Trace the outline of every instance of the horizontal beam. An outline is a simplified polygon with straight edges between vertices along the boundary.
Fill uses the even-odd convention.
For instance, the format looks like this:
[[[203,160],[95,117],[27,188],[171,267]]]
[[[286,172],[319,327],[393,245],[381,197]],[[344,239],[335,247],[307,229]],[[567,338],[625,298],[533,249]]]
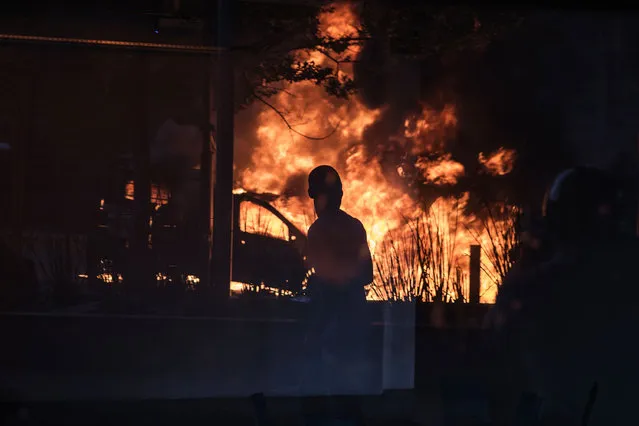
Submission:
[[[210,54],[219,52],[224,50],[223,48],[201,45],[190,45],[125,41],[94,39],[75,38],[40,36],[13,34],[0,34],[0,43],[5,42],[42,44],[75,45],[78,46],[138,49],[156,51],[163,51],[183,53],[193,53]]]
[[[245,3],[251,3],[274,4],[301,5],[302,6],[317,6],[328,5],[332,3],[332,1],[326,0],[240,0],[240,2]]]

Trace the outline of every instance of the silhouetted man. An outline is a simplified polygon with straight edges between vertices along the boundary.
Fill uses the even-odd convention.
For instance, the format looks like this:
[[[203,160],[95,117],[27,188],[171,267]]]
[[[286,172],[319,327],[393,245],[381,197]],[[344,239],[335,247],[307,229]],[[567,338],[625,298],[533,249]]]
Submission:
[[[522,274],[514,275],[504,288],[518,291],[500,291],[497,307],[502,311],[501,320],[496,326],[509,337],[500,341],[503,346],[512,345],[509,353],[520,361],[521,370],[525,372],[524,389],[539,396],[541,422],[543,426],[620,425],[634,423],[638,376],[636,365],[639,352],[632,340],[639,327],[639,292],[636,265],[639,254],[639,245],[634,237],[620,232],[619,187],[611,176],[600,170],[584,167],[568,170],[559,175],[548,194],[545,206],[546,233],[553,239],[553,255],[549,260]]]
[[[337,171],[328,165],[316,167],[309,175],[309,196],[313,199],[317,218],[308,231],[308,262],[315,271],[310,280],[308,290],[311,301],[311,322],[307,342],[311,344],[314,359],[321,365],[316,365],[316,380],[324,381],[324,389],[331,393],[360,393],[365,385],[355,370],[365,364],[368,325],[365,310],[366,296],[364,287],[373,281],[373,267],[365,230],[361,222],[340,209],[343,194],[341,181]]]
[[[343,193],[341,180],[337,172],[331,166],[319,166],[312,171],[309,176],[309,195],[314,201],[314,206],[318,218],[311,226],[308,232],[308,248],[309,262],[315,270],[316,282],[321,283],[321,287],[329,291],[335,291],[341,295],[356,299],[365,299],[364,286],[371,283],[373,279],[373,269],[371,257],[367,242],[366,232],[361,222],[340,209]]]

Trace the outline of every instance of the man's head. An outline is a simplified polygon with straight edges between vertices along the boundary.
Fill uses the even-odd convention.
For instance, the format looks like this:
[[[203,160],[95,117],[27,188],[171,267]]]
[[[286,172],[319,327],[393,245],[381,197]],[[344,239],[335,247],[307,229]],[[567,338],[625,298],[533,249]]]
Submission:
[[[614,177],[603,170],[589,167],[577,167],[563,172],[558,175],[547,194],[544,204],[544,214],[549,232],[559,240],[568,241],[575,241],[595,239],[611,236],[615,233],[619,220],[619,205],[620,189]]]
[[[319,216],[325,212],[330,211],[338,210],[340,207],[343,193],[341,180],[338,173],[332,166],[325,165],[314,168],[309,175],[308,182],[309,186],[308,191],[309,197],[313,199],[316,213]]]

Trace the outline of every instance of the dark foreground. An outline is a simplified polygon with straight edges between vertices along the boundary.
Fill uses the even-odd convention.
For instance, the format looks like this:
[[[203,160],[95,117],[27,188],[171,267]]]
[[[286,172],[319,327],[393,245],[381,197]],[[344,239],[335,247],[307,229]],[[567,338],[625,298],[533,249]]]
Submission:
[[[149,400],[133,402],[129,401],[56,403],[26,403],[15,424],[52,425],[105,425],[221,425],[256,425],[256,415],[250,398],[234,398],[229,399],[173,400]],[[387,425],[420,424],[436,425],[441,423],[436,417],[440,415],[425,394],[416,399],[415,392],[397,392],[378,396],[358,397],[357,401],[351,400],[361,406],[364,419],[371,425]],[[326,401],[315,398],[267,398],[268,415],[272,425],[305,425],[307,421],[303,411],[318,411],[326,406]]]
[[[264,392],[274,425],[304,425],[303,412],[314,406],[321,411],[321,400],[298,388],[296,372],[315,368],[304,360],[298,346],[303,336],[297,318],[248,319],[228,318],[170,318],[162,317],[31,315],[1,314],[0,329],[6,344],[0,352],[0,381],[3,400],[17,402],[5,406],[11,412],[22,406],[23,424],[64,425],[227,425],[255,424],[255,415],[250,395]],[[476,400],[481,399],[481,361],[477,356],[482,338],[479,330],[459,327],[434,327],[416,322],[413,310],[397,307],[394,312],[388,311],[370,326],[377,330],[374,345],[378,350],[371,354],[371,374],[378,377],[377,385],[363,390],[356,397],[369,424],[405,424],[442,425],[446,413],[468,411],[472,417],[482,417]],[[444,391],[453,381],[465,389],[456,396]]]
[[[211,425],[304,426],[314,424],[326,411],[331,401],[316,397],[296,398],[273,397],[266,398],[267,414],[262,420],[266,423],[258,423],[258,415],[251,398],[228,398],[184,400],[100,401],[68,402],[33,402],[9,406],[4,404],[3,409],[10,409],[13,414],[1,424],[30,425],[66,425],[70,426],[91,425],[101,426],[114,425],[159,425]],[[366,424],[372,426],[380,425],[469,426],[486,426],[485,405],[483,399],[467,400],[455,400],[448,398],[435,388],[424,390],[394,391],[374,396],[336,397],[333,404],[357,404]],[[323,413],[318,416],[311,413]]]

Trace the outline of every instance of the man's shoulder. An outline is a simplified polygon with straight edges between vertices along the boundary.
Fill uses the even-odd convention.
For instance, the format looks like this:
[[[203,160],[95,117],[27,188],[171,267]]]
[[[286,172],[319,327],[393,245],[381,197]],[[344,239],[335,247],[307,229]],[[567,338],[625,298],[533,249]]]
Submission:
[[[307,233],[307,237],[310,239],[314,238],[313,237],[317,232],[318,228],[321,228],[321,226],[322,225],[318,224],[319,219],[316,219],[310,226],[308,229]]]
[[[343,221],[348,223],[350,227],[358,229],[364,229],[364,227],[361,221],[342,210],[339,210],[339,213]]]
[[[310,226],[307,233],[309,238],[315,235],[323,233],[327,229],[331,227],[330,221],[327,221],[325,217],[318,217]]]
[[[337,227],[338,228],[356,230],[364,230],[365,228],[360,220],[350,215],[342,210],[339,210],[336,214],[332,215],[322,216],[316,219],[310,227],[308,232],[309,234],[320,231],[325,229]]]
[[[561,275],[561,263],[555,259],[551,259],[544,262],[526,267],[520,267],[520,265],[515,265],[507,275],[499,289],[497,297],[498,304],[501,302],[509,303],[511,299],[518,299],[530,297],[539,292],[545,291],[545,287],[551,282]]]

